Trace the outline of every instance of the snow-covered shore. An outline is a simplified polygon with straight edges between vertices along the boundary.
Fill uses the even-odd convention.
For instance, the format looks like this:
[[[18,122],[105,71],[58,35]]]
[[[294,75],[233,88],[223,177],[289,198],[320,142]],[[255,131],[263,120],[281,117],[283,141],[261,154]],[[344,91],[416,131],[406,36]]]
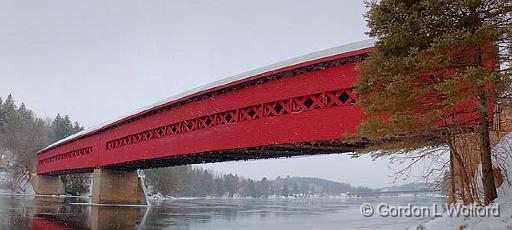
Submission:
[[[503,185],[498,190],[498,197],[494,202],[494,204],[499,206],[499,216],[497,217],[492,216],[480,217],[451,216],[446,213],[441,217],[436,218],[422,225],[412,227],[408,229],[474,229],[482,230],[486,229],[512,229],[512,187],[510,180],[512,177],[512,133],[510,133],[502,138],[493,150],[493,155],[499,155],[501,160],[500,165],[504,169],[505,179]]]

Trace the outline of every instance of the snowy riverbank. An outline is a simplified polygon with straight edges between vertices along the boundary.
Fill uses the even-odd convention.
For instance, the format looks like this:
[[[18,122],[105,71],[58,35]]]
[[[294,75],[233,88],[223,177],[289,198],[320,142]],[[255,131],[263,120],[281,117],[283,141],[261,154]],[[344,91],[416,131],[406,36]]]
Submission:
[[[504,184],[498,189],[498,197],[494,202],[494,204],[499,206],[499,216],[497,217],[489,216],[491,217],[474,217],[450,216],[445,212],[442,217],[436,218],[424,224],[412,227],[410,229],[477,229],[512,229],[512,187],[510,180],[512,177],[512,133],[510,133],[501,140],[493,150],[493,155],[499,155],[503,162],[498,162],[504,169],[506,175]]]

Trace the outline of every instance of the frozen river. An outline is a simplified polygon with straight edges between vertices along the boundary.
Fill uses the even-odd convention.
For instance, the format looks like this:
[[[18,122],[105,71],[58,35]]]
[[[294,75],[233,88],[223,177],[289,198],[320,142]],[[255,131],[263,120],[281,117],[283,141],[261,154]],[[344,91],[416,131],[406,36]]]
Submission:
[[[177,199],[154,202],[151,207],[104,207],[84,205],[89,199],[68,197],[44,197],[0,195],[0,211],[1,229],[184,229],[191,230],[208,229],[275,230],[290,229],[294,230],[365,229],[401,229],[428,221],[428,218],[403,217],[381,217],[377,216],[365,217],[360,213],[360,207],[362,203],[369,203],[373,204],[384,203],[395,205],[407,205],[407,204],[432,206],[432,203],[443,203],[445,199],[425,196],[420,196],[369,198],[314,198],[302,199],[298,198],[278,199]]]

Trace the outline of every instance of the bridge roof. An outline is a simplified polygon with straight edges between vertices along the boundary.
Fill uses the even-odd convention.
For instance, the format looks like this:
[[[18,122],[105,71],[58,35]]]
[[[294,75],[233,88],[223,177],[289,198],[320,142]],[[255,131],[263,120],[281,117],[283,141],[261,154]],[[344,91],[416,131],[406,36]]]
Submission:
[[[167,106],[195,97],[208,93],[235,86],[253,80],[266,77],[273,74],[290,70],[323,62],[335,60],[368,53],[370,48],[374,46],[376,39],[370,39],[362,41],[356,42],[319,51],[308,54],[287,60],[232,76],[189,90],[184,92],[159,101],[153,104],[144,107],[121,117],[84,130],[75,134],[60,140],[40,150],[37,154],[58,146],[105,130],[120,123],[130,119],[161,108]]]

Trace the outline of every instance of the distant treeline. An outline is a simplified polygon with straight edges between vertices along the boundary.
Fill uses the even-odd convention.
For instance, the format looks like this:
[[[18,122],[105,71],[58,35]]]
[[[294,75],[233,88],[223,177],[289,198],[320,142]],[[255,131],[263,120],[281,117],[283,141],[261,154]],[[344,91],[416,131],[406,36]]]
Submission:
[[[349,184],[336,182],[317,178],[291,177],[282,178],[280,177],[274,180],[269,180],[265,177],[260,180],[255,180],[238,176],[232,174],[218,175],[211,171],[199,167],[185,166],[174,167],[145,170],[148,185],[151,187],[152,193],[180,197],[198,197],[213,196],[218,197],[225,196],[232,197],[236,196],[245,197],[294,196],[330,195],[338,195],[342,193],[370,192],[375,190],[365,187],[354,187]]]
[[[43,119],[38,117],[22,103],[18,106],[11,95],[8,95],[5,101],[0,97],[0,164],[5,176],[3,183],[0,184],[1,188],[16,192],[24,192],[27,187],[26,185],[30,182],[31,173],[35,172],[35,153],[41,149],[58,140],[80,131],[84,128],[77,122],[73,123],[68,115],[62,116],[59,113],[53,120],[49,119]],[[77,193],[84,192],[87,186],[84,182],[82,176],[64,176],[63,179],[66,183],[67,189],[70,193]]]

